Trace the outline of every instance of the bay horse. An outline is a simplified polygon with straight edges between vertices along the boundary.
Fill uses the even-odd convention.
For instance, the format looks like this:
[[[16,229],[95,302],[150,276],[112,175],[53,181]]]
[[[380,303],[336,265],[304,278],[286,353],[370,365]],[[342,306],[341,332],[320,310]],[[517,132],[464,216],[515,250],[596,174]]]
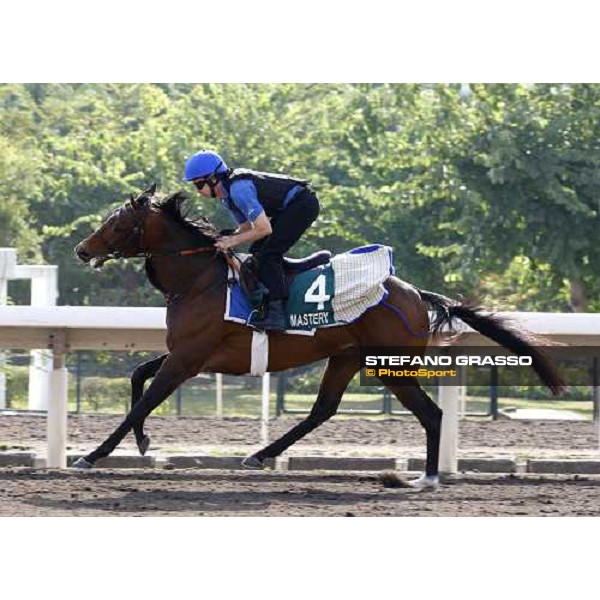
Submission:
[[[139,452],[143,455],[149,447],[149,438],[144,431],[145,418],[186,380],[199,373],[248,374],[250,370],[252,329],[223,319],[228,277],[227,259],[213,245],[220,235],[207,219],[190,220],[181,212],[186,195],[176,192],[160,202],[155,197],[155,185],[115,209],[96,231],[76,246],[76,255],[84,262],[98,268],[108,259],[145,257],[145,268],[149,281],[164,294],[166,301],[167,353],[138,366],[131,376],[131,409],[122,422],[95,450],[75,463],[78,468],[91,468],[97,460],[110,454],[131,429],[134,433]],[[377,346],[409,347],[414,355],[423,356],[430,337],[459,319],[512,352],[533,356],[533,368],[555,395],[564,389],[564,381],[550,360],[535,345],[540,339],[480,307],[471,306],[416,287],[391,275],[384,284],[389,294],[384,303],[371,308],[351,324],[316,330],[314,337],[269,332],[268,372],[277,372],[328,358],[327,364],[316,400],[309,415],[280,438],[243,460],[242,467],[262,469],[265,460],[278,456],[297,441],[335,415],[346,387],[361,368],[360,347]],[[413,377],[406,385],[385,385],[419,421],[426,433],[426,472],[414,483],[418,487],[435,487],[438,483],[438,465],[442,412]],[[435,311],[436,317],[430,325],[428,309]],[[144,392],[144,382],[153,377],[153,381]]]

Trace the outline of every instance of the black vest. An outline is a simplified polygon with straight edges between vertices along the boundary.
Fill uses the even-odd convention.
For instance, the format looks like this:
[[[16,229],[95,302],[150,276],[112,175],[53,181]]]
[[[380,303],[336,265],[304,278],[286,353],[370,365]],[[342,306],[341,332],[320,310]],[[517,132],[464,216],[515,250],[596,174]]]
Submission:
[[[250,179],[256,188],[258,200],[263,207],[267,216],[272,216],[278,212],[283,208],[283,201],[291,189],[296,186],[308,187],[308,180],[297,179],[284,175],[260,172],[247,169],[235,169],[227,172],[226,185],[229,191],[230,184],[237,180],[244,179]]]

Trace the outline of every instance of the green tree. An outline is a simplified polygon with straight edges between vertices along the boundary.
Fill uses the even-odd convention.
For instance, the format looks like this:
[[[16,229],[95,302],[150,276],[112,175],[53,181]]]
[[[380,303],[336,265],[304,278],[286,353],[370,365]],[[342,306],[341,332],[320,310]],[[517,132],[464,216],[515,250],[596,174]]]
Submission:
[[[515,256],[525,256],[540,265],[551,265],[546,280],[555,291],[568,281],[570,288],[570,305],[573,310],[585,310],[590,280],[596,278],[600,254],[595,239],[600,223],[599,211],[600,195],[600,146],[599,142],[600,86],[593,84],[547,85],[530,86],[488,85],[474,86],[473,103],[482,116],[481,126],[470,137],[464,158],[457,161],[460,177],[471,192],[458,219],[464,226],[466,247],[477,248],[484,260],[485,269],[499,271],[507,267]],[[488,235],[484,245],[481,235]]]
[[[395,247],[398,275],[420,286],[518,308],[552,309],[600,307],[594,236],[598,223],[598,85],[472,85],[472,97],[462,98],[457,84],[422,85],[402,84],[29,84],[0,86],[0,212],[0,244],[17,245],[22,261],[45,260],[60,265],[60,303],[137,305],[162,304],[162,297],[147,284],[141,260],[109,262],[100,277],[75,259],[72,248],[130,194],[155,181],[164,193],[187,187],[194,199],[190,201],[192,215],[202,213],[227,228],[233,223],[218,202],[198,198],[181,179],[184,159],[202,147],[218,150],[229,164],[311,178],[323,203],[319,219],[294,250],[295,256],[326,246],[337,252],[365,243],[382,242]]]

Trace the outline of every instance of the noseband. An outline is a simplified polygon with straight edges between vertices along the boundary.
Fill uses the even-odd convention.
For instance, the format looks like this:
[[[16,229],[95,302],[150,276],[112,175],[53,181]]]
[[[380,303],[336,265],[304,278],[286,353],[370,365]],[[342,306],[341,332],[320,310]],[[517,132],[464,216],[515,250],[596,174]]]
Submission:
[[[106,259],[114,259],[144,256],[146,253],[143,248],[144,228],[144,224],[147,214],[143,214],[141,219],[136,219],[134,226],[126,240],[122,243],[119,244],[120,248],[111,245],[107,245],[108,254],[106,255]],[[136,254],[125,256],[122,249],[127,247],[132,244],[136,236],[138,236],[136,247],[140,249]],[[128,211],[133,209],[121,207],[117,211],[116,216],[120,216],[120,214],[123,210]]]

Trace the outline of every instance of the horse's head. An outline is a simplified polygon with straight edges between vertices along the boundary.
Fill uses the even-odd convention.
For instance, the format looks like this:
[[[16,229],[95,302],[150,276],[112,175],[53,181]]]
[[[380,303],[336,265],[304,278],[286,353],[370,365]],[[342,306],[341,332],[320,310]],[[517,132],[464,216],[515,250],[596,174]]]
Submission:
[[[152,199],[156,191],[156,183],[135,198],[132,194],[130,200],[114,210],[100,227],[76,246],[75,251],[79,259],[95,268],[100,268],[107,260],[115,258],[124,258],[142,255],[145,253],[144,244],[144,223],[151,210]]]

